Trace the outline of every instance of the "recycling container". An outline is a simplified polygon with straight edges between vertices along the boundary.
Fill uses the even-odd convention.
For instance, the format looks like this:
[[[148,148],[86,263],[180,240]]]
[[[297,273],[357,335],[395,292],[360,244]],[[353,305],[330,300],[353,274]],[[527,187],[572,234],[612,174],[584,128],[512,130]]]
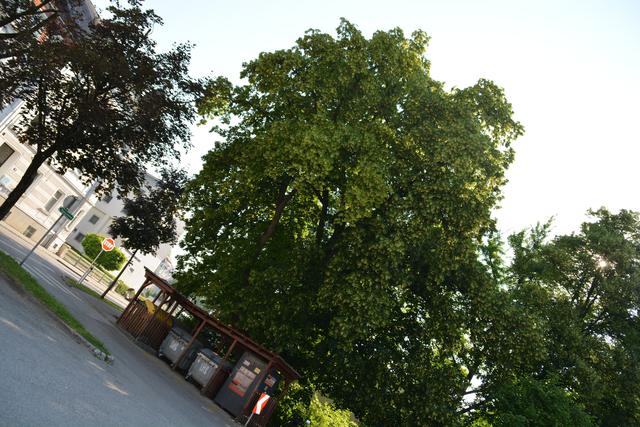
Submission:
[[[186,378],[191,379],[201,386],[207,385],[213,376],[221,369],[228,373],[231,369],[232,365],[210,349],[202,349],[197,354],[187,373]]]
[[[187,346],[192,337],[189,333],[179,328],[172,328],[163,341],[158,352],[158,357],[165,357],[175,364],[180,356]],[[200,342],[194,341],[193,345],[188,350],[184,357],[178,366],[179,369],[184,370],[188,369],[196,357],[197,352],[202,346]]]

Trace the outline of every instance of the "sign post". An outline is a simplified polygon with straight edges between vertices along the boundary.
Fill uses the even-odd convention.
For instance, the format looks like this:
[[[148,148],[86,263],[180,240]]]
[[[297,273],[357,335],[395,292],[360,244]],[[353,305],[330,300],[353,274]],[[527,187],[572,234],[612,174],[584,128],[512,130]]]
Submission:
[[[73,220],[74,216],[74,214],[67,208],[63,206],[59,208],[59,210],[63,216],[64,216],[69,220]]]
[[[65,207],[60,207],[59,210],[61,214],[51,226],[43,235],[27,254],[18,265],[22,266],[35,250],[49,234],[58,223],[63,217],[67,218],[68,220],[72,220],[75,216]],[[57,235],[57,231],[55,234]]]
[[[254,414],[260,415],[261,411],[263,410],[266,405],[267,401],[269,400],[270,396],[263,392],[258,400],[255,405],[251,414],[246,422],[244,427],[248,426]]]
[[[80,285],[92,271],[95,263],[100,256],[104,252],[109,252],[115,248],[115,243],[113,239],[109,238],[105,238],[101,244],[101,250],[93,260],[91,264],[87,270],[82,276],[78,282]]]

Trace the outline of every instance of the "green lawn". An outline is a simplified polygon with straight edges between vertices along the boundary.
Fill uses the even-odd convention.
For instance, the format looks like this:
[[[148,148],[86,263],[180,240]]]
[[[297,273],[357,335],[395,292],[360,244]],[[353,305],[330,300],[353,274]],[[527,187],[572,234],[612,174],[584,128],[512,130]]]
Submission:
[[[75,288],[80,290],[100,300],[100,294],[89,288],[66,276],[65,280],[68,285]],[[105,299],[107,298],[101,300],[121,312],[124,310],[123,308],[109,300]]]
[[[45,305],[63,321],[93,345],[108,355],[110,354],[103,343],[86,330],[82,324],[72,316],[66,308],[43,288],[39,283],[10,256],[0,251],[0,270],[10,278],[19,284],[41,302]]]

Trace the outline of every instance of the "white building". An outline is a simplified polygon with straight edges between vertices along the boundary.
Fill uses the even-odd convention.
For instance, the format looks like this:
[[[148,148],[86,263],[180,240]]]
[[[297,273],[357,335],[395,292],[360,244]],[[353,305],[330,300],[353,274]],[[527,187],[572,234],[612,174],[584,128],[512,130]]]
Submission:
[[[94,193],[94,185],[83,185],[77,172],[67,172],[62,176],[45,163],[39,170],[37,178],[4,219],[5,223],[34,242],[38,241],[60,216],[59,207],[64,206],[73,212],[75,217],[72,221],[62,218],[46,239],[42,242],[42,246],[54,252],[58,251],[64,242],[82,252],[82,239],[91,232],[109,237],[109,227],[114,217],[122,215],[123,203],[115,194],[99,199]],[[14,188],[29,164],[34,153],[33,147],[20,142],[12,130],[13,123],[19,119],[20,109],[18,104],[9,115],[6,110],[0,113],[0,202],[4,201],[9,192]],[[155,254],[146,255],[138,254],[120,278],[131,287],[137,288],[144,282],[144,266],[169,280],[173,268],[172,245],[162,244]],[[183,234],[184,224],[178,220],[178,238]],[[147,183],[153,185],[158,179],[147,174]],[[129,258],[130,252],[121,246],[116,238],[116,243]]]
[[[82,252],[81,242],[87,234],[92,233],[109,236],[109,227],[114,217],[122,215],[124,204],[114,193],[95,202],[87,207],[87,212],[77,212],[81,218],[67,236],[66,243]],[[173,270],[173,247],[168,244],[161,244],[155,254],[143,255],[138,253],[120,278],[131,287],[136,288],[145,281],[144,267],[148,268],[169,281]],[[153,186],[158,179],[147,173],[146,179],[147,185]],[[132,252],[123,247],[117,238],[115,243],[129,258]],[[178,220],[177,227],[178,238],[184,231],[184,224]]]
[[[94,194],[94,185],[84,185],[78,172],[70,171],[62,175],[45,163],[38,171],[38,176],[4,219],[5,223],[35,243],[55,224],[53,230],[43,241],[41,245],[54,252],[58,251],[65,242],[82,252],[81,240],[86,234],[93,233],[107,236],[109,226],[113,218],[122,214],[123,202],[113,194],[100,200]],[[33,147],[27,144],[22,144],[13,129],[22,114],[21,102],[18,100],[0,111],[0,202],[3,202],[23,175],[35,152]],[[137,288],[144,282],[144,266],[169,279],[173,267],[171,246],[165,244],[160,247],[156,254],[146,255],[138,254],[120,278],[131,287]],[[61,13],[61,19],[76,19],[84,27],[98,17],[93,4],[86,0],[72,13]],[[62,217],[58,209],[62,206],[66,207],[75,214],[75,218],[70,221]],[[178,233],[180,237],[184,229],[183,223],[178,223]],[[147,181],[152,184],[158,180],[148,174]],[[131,255],[125,248],[121,248],[127,257]],[[6,28],[0,28],[0,32],[10,31]]]
[[[70,172],[60,175],[48,165],[44,163],[38,171],[38,175],[27,191],[20,199],[4,219],[5,223],[33,241],[38,241],[60,216],[59,207],[64,206],[75,212],[88,209],[86,206],[92,203],[93,187],[84,185],[76,174]],[[35,151],[33,147],[20,142],[13,130],[13,125],[20,115],[20,103],[15,103],[0,113],[0,201],[4,201],[9,192],[13,190],[31,161]],[[70,221],[62,218],[54,229],[58,234],[57,238],[50,237],[42,242],[43,246],[55,251],[61,246],[77,219]]]

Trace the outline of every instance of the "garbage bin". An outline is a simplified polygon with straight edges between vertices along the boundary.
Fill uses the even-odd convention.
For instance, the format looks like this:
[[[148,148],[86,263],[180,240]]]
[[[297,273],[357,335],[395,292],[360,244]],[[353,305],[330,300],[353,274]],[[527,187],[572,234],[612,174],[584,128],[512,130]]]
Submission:
[[[205,386],[221,368],[222,369],[230,373],[232,365],[210,349],[202,349],[197,354],[186,375],[186,379],[192,379],[201,386]]]
[[[172,328],[163,341],[158,352],[158,357],[165,357],[175,364],[189,342],[193,338],[190,334],[179,328]],[[192,363],[195,358],[198,351],[202,346],[201,342],[195,341],[192,346],[191,346],[178,366],[179,369],[186,370]]]

